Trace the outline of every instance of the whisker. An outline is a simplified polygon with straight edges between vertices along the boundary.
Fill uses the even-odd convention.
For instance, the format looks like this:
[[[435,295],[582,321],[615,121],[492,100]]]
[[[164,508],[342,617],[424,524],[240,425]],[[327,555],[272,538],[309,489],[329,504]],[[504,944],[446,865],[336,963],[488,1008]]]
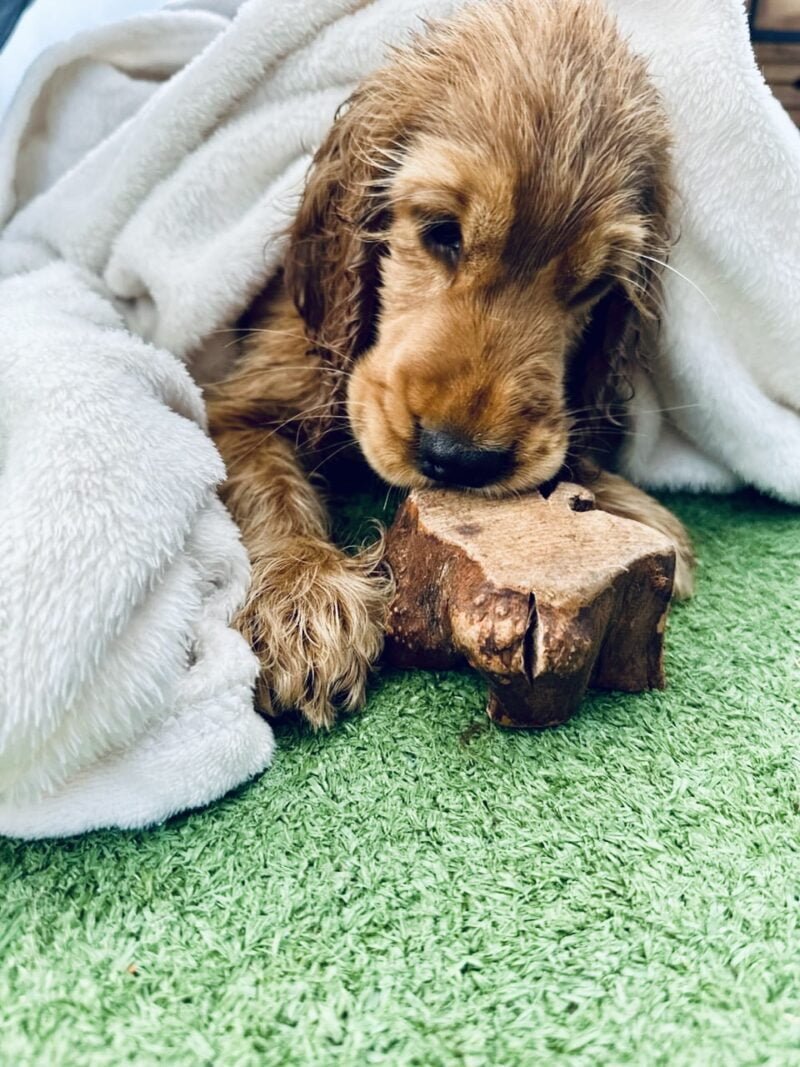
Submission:
[[[664,269],[670,271],[692,287],[701,297],[713,312],[717,318],[720,318],[719,312],[703,290],[690,278],[666,262],[655,257],[647,255],[643,253],[633,253],[626,250],[619,250],[624,254],[636,259],[645,260],[659,266]]]
[[[632,415],[644,415],[665,413],[703,407],[702,403],[693,403],[691,404],[679,405],[649,409],[635,409],[628,414]],[[603,420],[608,417],[601,412],[594,413],[593,409],[586,408],[565,412],[566,418],[582,418],[590,420]],[[584,415],[583,412],[588,412],[588,415]]]
[[[232,327],[230,328],[223,328],[213,332],[212,335],[226,333],[238,333],[246,337],[252,334],[262,334],[283,337],[293,340],[307,340],[310,350],[316,343],[303,332],[286,331],[273,328],[266,328]],[[327,340],[319,344],[345,362],[349,362],[350,356],[341,347],[332,345]],[[321,361],[320,366],[328,366],[330,370],[345,374],[349,372],[343,368],[333,368]],[[241,341],[243,337],[237,337],[227,347],[231,347]],[[315,354],[310,352],[309,359]]]
[[[270,439],[279,436],[280,432],[294,421],[298,421],[302,419],[302,415],[295,415],[277,426],[266,431],[259,435],[250,448],[241,453],[237,453],[237,463],[248,458],[265,446]],[[299,448],[299,434],[300,428],[298,425],[298,432],[295,438],[295,447]]]
[[[254,328],[242,328],[242,332],[248,335],[253,334],[264,334],[289,337],[296,339],[305,339],[305,334],[301,331],[296,331],[282,330],[271,327],[258,327]]]
[[[308,476],[311,477],[319,472],[321,467],[335,456],[346,450],[350,449],[354,446],[352,441],[348,441],[330,453],[324,456],[317,465],[308,472]]]
[[[347,376],[347,372],[340,369],[324,365],[304,364],[293,364],[271,363],[265,367],[256,365],[242,366],[235,369],[229,379],[222,379],[221,382],[233,379],[244,381],[256,378],[262,378],[266,381],[277,372],[296,372],[306,371],[310,374],[329,374],[337,376]]]

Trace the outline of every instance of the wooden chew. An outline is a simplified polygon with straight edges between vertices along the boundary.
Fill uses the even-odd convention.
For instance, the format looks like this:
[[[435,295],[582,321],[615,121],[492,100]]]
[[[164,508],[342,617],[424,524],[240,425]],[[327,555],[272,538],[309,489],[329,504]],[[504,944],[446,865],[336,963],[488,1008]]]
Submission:
[[[508,727],[544,727],[564,723],[578,707],[588,686],[632,692],[664,686],[663,647],[675,565],[674,550],[666,538],[649,527],[596,510],[591,492],[574,484],[561,483],[547,499],[536,493],[501,501],[443,490],[414,491],[404,502],[387,536],[387,557],[398,586],[390,611],[386,653],[389,663],[405,667],[450,668],[469,664],[489,682],[488,714],[495,722]]]

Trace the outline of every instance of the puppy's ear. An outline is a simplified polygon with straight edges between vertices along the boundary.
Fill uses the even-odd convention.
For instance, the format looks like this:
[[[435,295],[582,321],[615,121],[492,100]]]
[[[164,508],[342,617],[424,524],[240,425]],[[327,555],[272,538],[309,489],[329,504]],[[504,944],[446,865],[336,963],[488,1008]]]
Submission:
[[[378,308],[379,261],[385,249],[381,236],[387,224],[385,189],[402,149],[396,100],[373,79],[361,86],[338,112],[332,128],[313,160],[299,211],[291,228],[285,267],[286,284],[317,352],[337,369],[346,370],[354,358],[373,342]]]
[[[635,238],[628,241],[618,260],[615,285],[596,306],[571,366],[568,389],[570,405],[593,413],[586,421],[588,437],[605,437],[604,446],[614,443],[613,427],[621,431],[624,411],[633,394],[633,383],[636,367],[646,367],[656,347],[662,306],[662,273],[672,242],[668,213],[670,200],[666,149],[658,165],[653,167],[645,190],[638,200],[635,213],[626,227]]]
[[[630,381],[631,364],[640,359],[642,318],[622,285],[616,284],[595,307],[577,350],[572,355],[569,366],[567,384],[567,404],[577,415],[573,437],[580,441],[580,453],[588,452],[601,460],[616,449],[626,403],[633,396]]]

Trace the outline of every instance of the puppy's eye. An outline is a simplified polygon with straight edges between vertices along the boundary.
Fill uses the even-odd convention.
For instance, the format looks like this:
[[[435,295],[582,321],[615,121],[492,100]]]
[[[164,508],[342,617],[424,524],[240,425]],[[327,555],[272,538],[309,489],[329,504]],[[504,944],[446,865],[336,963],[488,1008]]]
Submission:
[[[444,216],[438,218],[428,219],[423,222],[421,233],[421,239],[424,246],[434,255],[451,265],[455,264],[461,255],[462,245],[462,236],[460,224],[456,218],[451,216]]]
[[[601,275],[569,298],[568,303],[570,307],[579,307],[596,301],[607,293],[612,284],[612,280],[606,276]]]

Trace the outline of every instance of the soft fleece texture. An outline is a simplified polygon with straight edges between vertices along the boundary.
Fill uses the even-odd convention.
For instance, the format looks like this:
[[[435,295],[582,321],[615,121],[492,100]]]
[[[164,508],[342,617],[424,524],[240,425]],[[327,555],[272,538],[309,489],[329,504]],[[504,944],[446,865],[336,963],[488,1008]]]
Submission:
[[[230,799],[146,833],[99,832],[71,842],[0,844],[0,1064],[30,1067],[354,1067],[382,1064],[392,1067],[795,1067],[800,1061],[800,939],[798,902],[800,779],[796,743],[800,694],[796,564],[800,517],[795,509],[742,494],[731,498],[668,500],[691,527],[702,558],[697,598],[673,612],[667,658],[668,691],[635,696],[593,695],[570,725],[540,734],[505,733],[486,722],[482,685],[468,675],[386,674],[362,715],[345,720],[327,737],[279,726],[276,760],[269,773]]]
[[[75,0],[69,3],[59,0],[6,0],[0,7],[0,40],[4,30],[10,35],[2,48],[2,60],[0,64],[0,116],[5,112],[27,69],[46,47],[100,24],[111,22],[163,6],[163,0]],[[10,6],[16,8],[12,16]]]
[[[214,496],[223,466],[203,431],[202,402],[192,380],[231,355],[224,332],[263,284],[281,256],[279,239],[313,148],[323,135],[340,100],[423,15],[447,16],[458,0],[315,0],[299,9],[294,0],[252,0],[184,4],[90,32],[45,54],[33,67],[7,117],[0,146],[0,320],[0,537],[0,832],[25,836],[72,833],[100,825],[139,826],[212,799],[268,764],[271,732],[252,710],[250,692],[256,662],[227,623],[246,586],[246,562],[233,525]],[[690,283],[670,274],[663,358],[651,383],[640,387],[640,421],[626,466],[650,484],[731,487],[743,479],[792,501],[800,501],[800,400],[800,303],[784,299],[800,279],[797,204],[800,181],[800,141],[755,71],[737,0],[613,0],[623,26],[650,61],[678,128],[677,180],[686,205],[676,268],[683,265],[716,309],[710,314]],[[752,204],[731,190],[750,186],[761,196]],[[701,60],[713,40],[713,82]],[[652,412],[671,407],[672,424]]]

